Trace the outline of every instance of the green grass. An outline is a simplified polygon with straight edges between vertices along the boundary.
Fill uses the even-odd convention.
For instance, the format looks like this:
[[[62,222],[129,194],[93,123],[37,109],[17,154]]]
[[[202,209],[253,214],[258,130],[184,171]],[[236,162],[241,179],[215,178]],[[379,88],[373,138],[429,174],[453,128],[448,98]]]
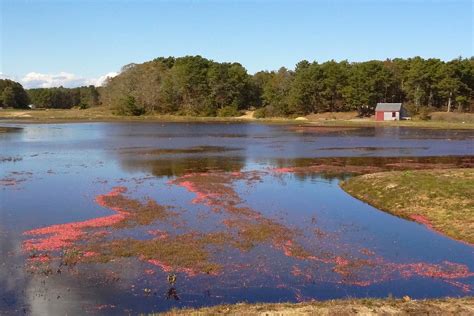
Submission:
[[[474,168],[464,169],[432,170],[401,171],[385,172],[364,175],[352,178],[341,183],[341,187],[352,195],[380,209],[404,218],[416,220],[452,238],[474,244]]]

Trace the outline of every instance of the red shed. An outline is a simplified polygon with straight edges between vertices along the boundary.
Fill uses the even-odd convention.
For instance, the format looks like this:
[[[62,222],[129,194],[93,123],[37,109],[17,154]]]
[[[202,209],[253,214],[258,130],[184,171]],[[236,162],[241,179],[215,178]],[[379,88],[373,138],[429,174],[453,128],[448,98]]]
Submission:
[[[380,121],[399,120],[403,118],[403,110],[402,103],[378,103],[375,110],[375,119],[376,121]]]

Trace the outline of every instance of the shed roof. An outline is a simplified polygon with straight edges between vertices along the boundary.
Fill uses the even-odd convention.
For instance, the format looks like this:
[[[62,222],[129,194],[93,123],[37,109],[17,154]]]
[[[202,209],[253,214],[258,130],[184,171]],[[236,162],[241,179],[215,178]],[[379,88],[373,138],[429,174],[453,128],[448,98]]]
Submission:
[[[400,111],[401,109],[402,103],[377,103],[377,105],[375,111]]]

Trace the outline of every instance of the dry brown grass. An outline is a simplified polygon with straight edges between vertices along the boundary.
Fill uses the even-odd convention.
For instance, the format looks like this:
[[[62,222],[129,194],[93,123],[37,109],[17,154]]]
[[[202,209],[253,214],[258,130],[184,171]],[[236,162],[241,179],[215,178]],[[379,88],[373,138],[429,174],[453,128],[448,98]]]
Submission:
[[[470,168],[474,167],[474,156],[441,156],[439,157],[338,157],[307,159],[305,158],[293,160],[293,167],[287,168],[275,169],[276,172],[292,172],[298,175],[302,175],[314,173],[318,173],[330,176],[336,176],[342,173],[359,174],[364,174],[388,171],[415,170],[432,169],[443,169]]]
[[[74,109],[49,109],[27,110],[16,110],[12,109],[4,110],[0,110],[0,119],[5,119],[17,121],[42,121],[46,122],[53,121],[62,121],[77,120],[82,121],[93,120],[91,121],[112,118],[113,115],[109,107],[96,107],[84,110]]]
[[[351,112],[328,112],[312,114],[306,116],[307,119],[311,121],[328,120],[349,120],[358,118],[358,114],[356,110]]]
[[[116,240],[109,242],[103,242],[89,246],[87,250],[99,255],[85,259],[94,262],[107,262],[118,258],[139,257],[152,263],[161,266],[164,270],[187,271],[192,274],[197,273],[213,273],[218,272],[221,268],[219,264],[212,262],[209,247],[223,245],[227,239],[227,235],[223,233],[211,233],[207,234],[190,233],[176,236],[167,236],[163,238],[147,240],[124,239]]]
[[[464,124],[473,124],[474,122],[474,113],[447,112],[433,112],[430,114],[432,122],[433,121],[437,121],[450,122],[460,123],[464,122]]]
[[[0,126],[0,134],[5,133],[10,133],[19,132],[23,129],[22,128],[10,127],[4,127]]]
[[[222,305],[197,309],[185,309],[179,310],[177,309],[161,314],[170,316],[179,315],[335,315],[339,316],[360,314],[361,315],[470,315],[474,314],[474,297],[424,300],[412,300],[407,297],[404,299],[360,299],[334,300],[292,304],[293,303],[263,304],[246,304]]]
[[[252,121],[256,119],[245,117],[206,117],[186,116],[170,115],[150,114],[138,116],[124,116],[114,115],[111,108],[102,106],[81,110],[76,108],[70,109],[50,109],[22,110],[12,109],[0,110],[0,120],[6,120],[14,122],[38,122],[51,123],[72,122],[93,121],[91,122],[114,121],[141,122],[155,121],[160,122],[227,122]],[[290,122],[294,120],[283,118],[277,118],[273,119],[264,119],[263,122]]]
[[[177,215],[177,214],[169,210],[169,207],[161,205],[152,200],[147,200],[144,202],[129,198],[121,194],[117,195],[104,196],[103,199],[105,206],[114,209],[119,209],[128,213],[129,215],[122,221],[114,225],[116,228],[131,227],[139,225],[149,225],[156,221],[165,221]]]
[[[263,123],[286,124],[300,124],[303,122],[289,118],[279,117],[260,119],[250,118],[249,116],[235,117],[200,117],[169,115],[118,116],[113,114],[109,107],[96,107],[84,110],[76,109],[57,109],[35,110],[0,110],[0,120],[7,120],[11,122],[38,122],[49,123],[90,121],[94,122],[111,121],[144,122],[242,122],[254,121]],[[442,113],[438,115],[438,111],[432,114],[432,120],[426,121],[417,120],[405,121],[376,122],[371,118],[358,119],[356,112],[325,112],[306,116],[308,120],[307,124],[326,126],[352,127],[383,126],[398,126],[428,128],[453,129],[474,129],[474,123],[472,119],[473,114],[459,113]],[[457,117],[465,117],[458,121]],[[467,121],[466,117],[471,117]]]

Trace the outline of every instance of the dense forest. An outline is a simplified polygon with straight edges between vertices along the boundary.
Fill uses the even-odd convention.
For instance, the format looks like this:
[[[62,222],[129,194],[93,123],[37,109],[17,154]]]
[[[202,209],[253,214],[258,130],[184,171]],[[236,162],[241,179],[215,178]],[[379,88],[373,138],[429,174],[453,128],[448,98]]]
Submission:
[[[54,88],[38,88],[25,90],[20,83],[6,79],[0,79],[0,107],[23,108],[27,108],[29,104],[33,104],[38,108],[59,108],[66,109],[74,107],[87,108],[99,105],[100,104],[99,89],[93,86],[88,86],[73,88],[56,87]]]
[[[43,88],[29,89],[28,94],[33,104],[39,108],[61,108],[65,109],[75,107],[79,107],[83,109],[99,105],[99,93],[97,88],[93,86],[83,86],[85,87],[69,88],[60,87],[50,88]]]
[[[244,67],[237,63],[217,63],[198,56],[190,56],[181,58],[159,58],[139,65],[131,64],[124,67],[118,76],[108,80],[101,96],[102,103],[114,106],[120,114],[137,114],[145,112],[168,113],[209,116],[222,115],[235,115],[239,111],[259,104],[259,91]]]
[[[240,63],[220,63],[198,56],[187,56],[178,58],[171,57],[165,58],[161,57],[141,64],[131,64],[124,66],[118,76],[108,79],[104,87],[54,88],[29,89],[26,94],[21,85],[9,80],[0,80],[0,102],[5,107],[24,107],[30,102],[39,107],[50,108],[93,107],[101,104],[111,106],[118,115],[139,115],[147,113],[208,116],[235,116],[244,110],[255,109],[256,117],[305,115],[311,113],[331,111],[355,111],[372,113],[377,102],[404,102],[413,115],[422,110],[474,111],[474,58],[460,58],[447,62],[436,59],[411,58],[380,61],[375,60],[366,62],[330,61],[324,63],[300,61],[292,71],[283,67],[276,71],[261,71],[251,75]]]
[[[131,64],[124,67],[119,75],[109,80],[106,84],[101,95],[102,103],[111,105],[121,114],[135,115],[147,112],[195,115],[234,115],[241,110],[255,108],[257,117],[302,115],[316,112],[361,110],[368,108],[370,113],[378,102],[405,102],[414,113],[424,108],[444,110],[472,111],[474,101],[474,58],[468,59],[461,58],[446,62],[436,59],[411,58],[354,63],[330,61],[323,63],[300,61],[292,71],[282,67],[277,71],[262,71],[250,76],[243,66],[237,63],[219,63],[197,56],[189,56],[180,58],[160,58],[141,64]]]
[[[20,83],[7,79],[0,79],[0,107],[25,108],[29,105],[30,100],[28,95]]]

